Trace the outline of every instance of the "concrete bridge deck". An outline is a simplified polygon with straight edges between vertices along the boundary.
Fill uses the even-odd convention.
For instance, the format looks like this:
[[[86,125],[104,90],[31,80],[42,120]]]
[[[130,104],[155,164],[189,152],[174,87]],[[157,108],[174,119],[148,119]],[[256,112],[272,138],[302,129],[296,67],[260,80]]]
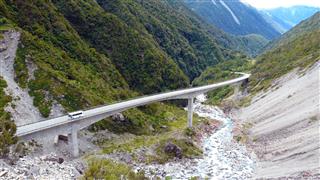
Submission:
[[[196,96],[207,92],[214,89],[228,85],[238,85],[242,83],[242,81],[247,80],[250,76],[250,74],[238,73],[243,75],[237,78],[219,83],[198,87],[185,89],[153,95],[141,97],[135,99],[99,107],[83,111],[83,116],[76,119],[72,119],[67,115],[38,122],[18,127],[16,135],[21,138],[26,140],[30,139],[34,139],[48,135],[69,134],[72,141],[73,149],[73,155],[78,156],[79,154],[77,138],[77,133],[78,131],[91,125],[92,124],[104,119],[109,116],[126,110],[132,108],[156,102],[175,99],[188,99],[188,126],[191,127],[192,125],[193,107],[193,101]],[[47,137],[48,139],[53,137]]]

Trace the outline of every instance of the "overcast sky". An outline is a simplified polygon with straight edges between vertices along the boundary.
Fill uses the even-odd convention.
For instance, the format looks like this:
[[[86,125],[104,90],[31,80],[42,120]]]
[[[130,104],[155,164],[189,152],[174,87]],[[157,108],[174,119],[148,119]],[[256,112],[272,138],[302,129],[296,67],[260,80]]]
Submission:
[[[280,7],[288,7],[296,5],[304,5],[320,7],[320,0],[240,0],[247,3],[259,9],[266,9]]]

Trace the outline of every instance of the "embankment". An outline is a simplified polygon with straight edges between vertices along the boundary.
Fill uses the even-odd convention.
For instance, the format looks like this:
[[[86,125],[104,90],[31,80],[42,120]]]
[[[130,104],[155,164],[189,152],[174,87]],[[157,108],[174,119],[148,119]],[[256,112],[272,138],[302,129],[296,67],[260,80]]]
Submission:
[[[258,167],[256,173],[256,178],[278,178],[282,177],[301,178],[320,178],[319,145],[319,79],[320,63],[318,62],[305,72],[299,72],[296,70],[288,74],[277,80],[269,90],[254,97],[250,106],[241,109],[237,112],[237,116],[242,124],[250,124],[249,136],[251,140],[250,146],[254,149],[259,159]]]

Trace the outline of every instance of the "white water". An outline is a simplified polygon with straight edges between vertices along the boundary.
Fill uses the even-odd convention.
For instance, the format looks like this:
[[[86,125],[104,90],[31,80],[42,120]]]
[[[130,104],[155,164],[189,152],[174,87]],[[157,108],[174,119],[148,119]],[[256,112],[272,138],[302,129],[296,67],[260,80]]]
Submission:
[[[255,163],[253,159],[244,146],[233,141],[232,131],[233,127],[233,123],[231,119],[224,114],[218,107],[201,104],[207,99],[204,95],[199,95],[196,99],[194,112],[200,116],[218,120],[223,122],[223,127],[204,140],[203,145],[203,157],[200,159],[186,159],[176,162],[170,162],[163,165],[156,164],[143,166],[137,169],[143,169],[148,177],[160,176],[164,177],[169,176],[173,179],[188,179],[192,177],[199,177],[202,179],[206,178],[213,179],[250,179],[252,176],[254,171]]]
[[[199,116],[218,120],[223,122],[224,126],[219,130],[203,141],[204,157],[205,158],[196,160],[197,162],[196,169],[195,173],[199,174],[196,176],[205,177],[209,177],[215,179],[224,179],[228,178],[247,179],[252,176],[255,164],[250,154],[249,154],[244,146],[233,141],[232,142],[233,137],[232,133],[233,125],[233,121],[222,112],[219,108],[207,105],[200,104],[206,100],[204,95],[200,95],[202,96],[197,97],[198,102],[196,102],[195,111]]]

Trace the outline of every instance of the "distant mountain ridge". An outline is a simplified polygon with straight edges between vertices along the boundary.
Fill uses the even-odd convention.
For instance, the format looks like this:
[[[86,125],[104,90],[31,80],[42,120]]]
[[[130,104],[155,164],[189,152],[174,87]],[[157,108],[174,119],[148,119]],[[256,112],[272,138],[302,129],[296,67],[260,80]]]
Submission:
[[[308,19],[304,20],[289,31],[282,35],[281,37],[270,42],[268,44],[264,49],[266,49],[263,51],[271,50],[269,49],[274,49],[285,44],[290,44],[288,43],[298,38],[299,37],[306,36],[308,33],[318,31],[319,33],[320,27],[320,12],[319,12],[317,13],[316,13]],[[320,38],[320,33],[319,36]]]
[[[280,19],[288,25],[290,25],[290,27],[292,27],[296,25],[302,21],[308,18],[317,12],[319,12],[320,11],[320,7],[300,6],[294,6],[290,7],[282,7],[271,9],[266,9],[261,11],[268,13],[267,14],[274,19]]]
[[[270,40],[280,36],[280,30],[278,30],[268,22],[264,18],[257,9],[254,8],[249,5],[245,4],[240,1],[235,1],[213,0],[209,1],[193,0],[184,0],[185,4],[198,15],[210,24],[211,24],[229,33],[236,35],[240,35],[257,34],[261,35]]]
[[[291,28],[292,28],[292,25],[286,22],[280,18],[273,16],[269,13],[265,11],[261,10],[259,11],[265,20],[278,31],[281,33],[285,33],[287,31]]]

